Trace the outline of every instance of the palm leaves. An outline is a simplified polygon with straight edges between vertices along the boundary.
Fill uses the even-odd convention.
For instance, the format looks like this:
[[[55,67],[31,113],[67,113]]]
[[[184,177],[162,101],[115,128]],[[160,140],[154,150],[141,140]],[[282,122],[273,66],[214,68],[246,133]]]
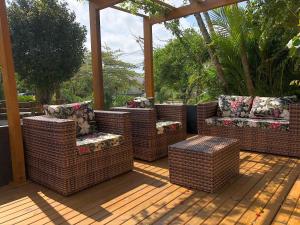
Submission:
[[[247,21],[245,18],[245,11],[241,8],[236,5],[225,7],[217,9],[212,12],[212,22],[214,25],[217,33],[214,37],[214,41],[220,46],[228,51],[234,51],[238,53],[240,57],[240,60],[238,60],[234,63],[238,68],[241,64],[243,70],[244,82],[246,83],[247,91],[249,95],[254,95],[255,91],[254,86],[251,75],[250,65],[248,60],[247,49],[246,50],[247,42],[247,38],[250,34],[250,33],[247,27]],[[240,64],[236,64],[240,61]]]

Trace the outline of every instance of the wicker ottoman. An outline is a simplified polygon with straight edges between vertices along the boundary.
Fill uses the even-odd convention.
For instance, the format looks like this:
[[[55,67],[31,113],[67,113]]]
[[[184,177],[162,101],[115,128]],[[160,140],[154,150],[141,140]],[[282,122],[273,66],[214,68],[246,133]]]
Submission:
[[[169,146],[169,164],[170,182],[176,184],[187,187],[208,192],[214,192],[224,185],[229,179],[239,174],[239,155],[240,149],[239,140],[220,137],[204,136],[196,136],[173,145]]]

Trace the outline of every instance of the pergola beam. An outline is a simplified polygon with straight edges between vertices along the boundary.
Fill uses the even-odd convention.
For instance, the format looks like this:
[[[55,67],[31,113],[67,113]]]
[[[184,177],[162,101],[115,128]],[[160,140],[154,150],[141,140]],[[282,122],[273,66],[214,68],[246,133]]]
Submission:
[[[159,0],[151,0],[154,2],[166,8],[171,9],[175,9],[177,8],[169,4]]]
[[[116,6],[113,6],[109,7],[123,12],[124,12],[134,15],[141,17],[149,17],[145,15],[144,14],[136,13],[133,14],[132,12],[126,9]]]
[[[93,85],[94,101],[95,109],[100,110],[104,109],[104,94],[103,77],[102,58],[101,39],[100,18],[100,13],[96,5],[92,2],[89,3],[90,22],[91,44],[92,61],[93,81]]]
[[[12,48],[6,10],[5,0],[0,0],[0,56],[0,64],[2,67],[3,84],[4,88],[4,92],[6,103],[7,115],[9,131],[9,139],[11,155],[13,176],[13,182],[16,184],[20,184],[26,182],[25,167],[24,154],[22,134],[20,121],[19,104],[18,106],[17,91],[13,59]]]
[[[182,7],[176,8],[160,0],[151,0],[169,10],[165,16],[157,16],[150,18],[147,16],[139,13],[135,15],[143,17],[144,27],[144,59],[145,81],[145,91],[147,97],[154,97],[154,86],[153,63],[153,47],[152,26],[155,24],[195,14],[208,11],[212,9],[244,1],[247,0],[195,0],[196,2]],[[133,14],[129,10],[116,6],[115,5],[125,1],[126,0],[90,0],[90,15],[92,52],[93,74],[93,83],[95,106],[96,109],[104,109],[104,95],[103,78],[102,59],[101,46],[100,23],[99,11],[109,7]]]
[[[115,6],[115,5],[125,1],[126,0],[90,0],[90,3],[94,3],[96,9],[100,10],[103,9],[110,7]]]
[[[152,26],[149,19],[150,18],[144,18],[143,24],[144,30],[144,60],[145,80],[145,88],[146,96],[149,97],[155,97],[154,94],[154,83],[153,64],[153,45]]]
[[[197,13],[205,12],[210,10],[224,6],[246,1],[247,0],[205,0],[207,1],[202,1],[188,5],[178,8],[172,10],[165,16],[154,17],[150,19],[150,24],[155,24],[164,22],[175,19],[188,16]]]

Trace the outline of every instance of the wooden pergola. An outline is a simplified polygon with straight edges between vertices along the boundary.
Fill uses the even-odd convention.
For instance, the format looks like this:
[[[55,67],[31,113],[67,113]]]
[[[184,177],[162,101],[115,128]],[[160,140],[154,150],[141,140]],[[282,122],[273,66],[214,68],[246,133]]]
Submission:
[[[166,9],[168,13],[164,16],[159,16],[151,17],[140,13],[134,14],[143,18],[144,38],[144,54],[145,86],[146,97],[154,97],[154,86],[153,63],[153,50],[152,27],[153,25],[175,19],[192,15],[196,13],[205,12],[215,8],[237,3],[246,0],[193,0],[191,4],[177,8],[160,0],[151,0]],[[131,12],[116,5],[125,1],[126,0],[90,0],[89,5],[90,16],[91,38],[92,59],[93,71],[93,86],[95,106],[96,109],[104,109],[104,98],[103,75],[102,61],[101,42],[100,15],[100,11],[106,8],[113,8],[130,14]]]
[[[17,99],[17,92],[10,34],[6,10],[5,0],[0,0],[0,63],[2,70],[3,81],[7,112],[8,123],[13,175],[13,182],[18,184],[26,182],[23,142],[20,120],[18,100]],[[146,95],[149,97],[154,97],[153,57],[152,26],[159,23],[195,14],[196,13],[205,12],[215,8],[237,3],[246,0],[194,0],[192,4],[187,5],[177,8],[159,0],[152,0],[163,7],[168,9],[168,13],[164,16],[151,17],[144,14],[136,13],[137,16],[143,17],[144,33],[145,86]],[[89,6],[91,33],[92,61],[93,69],[93,87],[95,106],[96,109],[104,109],[104,99],[103,76],[101,45],[100,20],[100,11],[109,7],[129,13],[129,11],[116,5],[126,0],[89,0]]]

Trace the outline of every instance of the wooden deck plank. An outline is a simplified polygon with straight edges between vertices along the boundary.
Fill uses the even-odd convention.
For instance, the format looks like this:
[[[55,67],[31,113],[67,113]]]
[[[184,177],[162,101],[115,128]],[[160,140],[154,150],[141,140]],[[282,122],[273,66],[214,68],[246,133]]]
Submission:
[[[254,222],[258,224],[296,224],[300,219],[299,215],[300,201],[300,160],[291,158],[269,155],[247,152],[241,152],[241,176],[234,178],[218,192],[213,194],[188,189],[169,183],[167,158],[153,163],[146,163],[136,160],[134,172],[128,173],[69,197],[64,197],[34,183],[30,182],[18,187],[8,186],[0,189],[0,224],[92,224],[154,224],[158,225],[163,224],[232,224],[239,222],[245,224]],[[260,216],[256,218],[257,208],[260,212]]]
[[[147,177],[141,177],[138,175],[144,173],[140,172],[133,177],[133,173],[119,177],[108,182],[106,187],[100,188],[94,188],[87,190],[85,194],[81,195],[79,194],[74,196],[71,202],[66,203],[62,202],[63,203],[53,206],[49,207],[46,212],[48,216],[38,215],[42,218],[34,218],[36,219],[34,224],[38,224],[50,222],[54,221],[58,223],[66,222],[67,220],[72,218],[77,215],[85,214],[84,207],[98,206],[101,202],[105,202],[111,200],[116,200],[118,196],[122,194],[129,195],[133,192],[138,188],[144,187],[143,185],[147,184],[151,185],[153,183],[152,176],[147,174]],[[167,170],[159,167],[148,167],[148,172],[152,172],[159,176],[167,172]],[[52,213],[47,211],[54,209],[56,211]],[[133,180],[133,182],[128,183],[128,180]],[[31,223],[33,218],[30,218]],[[121,180],[121,183],[117,182]],[[104,184],[99,186],[104,186],[105,182]],[[122,186],[122,189],[118,188]],[[93,197],[97,195],[97,198]],[[45,210],[42,211],[45,212]]]
[[[161,173],[159,173],[155,174],[161,178],[162,179],[153,180],[155,181],[148,184],[145,184],[141,185],[135,190],[127,191],[126,193],[115,198],[109,201],[106,201],[96,202],[96,204],[91,204],[86,207],[80,209],[80,212],[84,212],[85,213],[78,214],[71,212],[67,215],[65,216],[69,216],[70,220],[73,223],[78,222],[76,223],[83,221],[83,220],[93,216],[95,214],[100,213],[101,210],[99,210],[98,206],[101,206],[103,210],[102,209],[102,213],[104,216],[108,213],[107,210],[109,207],[112,208],[114,204],[125,201],[129,201],[130,199],[135,198],[140,195],[161,185],[168,184],[163,180],[167,179],[168,173],[167,169],[163,169]],[[121,187],[117,187],[120,189],[121,189],[125,187],[120,188]],[[148,171],[149,174],[152,171]]]
[[[257,163],[253,168],[247,171],[245,171],[233,187],[228,188],[227,190],[223,192],[214,200],[208,205],[204,208],[199,211],[192,219],[188,221],[188,224],[200,224],[202,223],[212,215],[218,207],[222,206],[225,202],[231,198],[237,197],[245,195],[249,190],[255,186],[260,179],[262,179],[265,174],[271,170],[271,168],[266,165],[267,164]],[[271,162],[274,162],[272,158],[271,157]]]
[[[177,217],[173,218],[173,219],[170,224],[176,225],[186,223],[190,220],[202,209],[206,207],[215,199],[217,198],[218,194],[223,193],[227,188],[228,190],[228,186],[225,186],[224,188],[217,193],[213,194],[208,194],[203,198],[191,207],[189,208]],[[247,161],[246,161],[244,165],[241,165],[240,172],[241,173],[245,172],[242,170],[247,170],[247,168],[252,168],[252,169],[257,165],[259,161],[263,160],[266,155],[257,155],[253,157],[252,157]]]
[[[34,200],[34,204],[31,207],[23,208],[10,216],[11,222],[17,223],[18,221],[22,221],[29,219],[31,224],[33,222],[36,216],[42,213],[44,218],[55,219],[55,216],[51,214],[56,214],[57,217],[60,217],[59,211],[53,207],[58,204],[59,205],[65,207],[72,205],[71,211],[78,206],[76,203],[81,204],[90,199],[93,199],[93,196],[87,196],[88,193],[82,192],[77,195],[66,198],[44,188],[43,187],[43,192],[38,192],[31,195],[31,199]],[[141,178],[136,174],[130,174],[126,174],[118,179],[111,180],[111,183],[104,183],[100,186],[102,186],[102,190],[97,189],[99,188],[94,187],[90,189],[91,191],[96,190],[93,194],[97,195],[104,191],[113,190],[117,188],[111,188],[113,187],[127,183],[128,179],[134,179],[138,180]],[[147,168],[149,169],[158,170],[162,170],[161,168],[153,166]],[[2,220],[8,221],[1,213],[0,215],[3,219]],[[39,224],[44,221],[36,219]],[[83,197],[86,201],[81,201]]]
[[[295,207],[295,208],[288,222],[288,225],[298,225],[300,220],[300,198],[299,198],[296,206]]]
[[[152,200],[148,202],[144,202],[144,203],[134,208],[128,212],[123,214],[123,215],[112,221],[110,222],[113,224],[120,224],[120,223],[130,219],[131,218],[135,221],[139,221],[143,220],[146,216],[147,215],[151,214],[157,210],[159,208],[166,206],[167,208],[170,207],[169,204],[173,204],[179,200],[177,199],[173,199],[169,196],[171,195],[166,195],[166,196],[158,201],[153,202],[153,198]],[[183,194],[178,198],[183,200],[187,198],[181,198],[184,196],[190,196],[194,193],[189,191],[185,194]],[[158,199],[160,198],[156,198],[154,199]],[[181,202],[181,201],[182,200],[178,201]],[[148,209],[147,207],[148,204]]]
[[[292,163],[287,163],[282,172],[277,174],[277,175],[265,188],[255,199],[255,200],[243,215],[242,215],[237,224],[252,224],[256,223],[259,218],[263,213],[264,208],[268,202],[276,192],[279,187],[292,170],[293,166],[296,166]]]
[[[284,202],[281,206],[272,224],[275,225],[283,224],[287,224],[290,219],[290,218],[295,210],[297,205],[297,201],[299,200],[300,196],[300,176],[298,176],[297,180],[294,184]]]
[[[286,158],[276,158],[277,163],[271,164],[268,166],[271,167],[271,172],[270,172],[263,177],[242,199],[233,198],[239,201],[233,206],[235,207],[230,208],[229,212],[227,212],[224,216],[223,214],[224,217],[220,223],[221,224],[232,224],[236,222],[247,209],[258,195],[262,192],[265,187],[271,182],[274,177],[284,169],[284,165],[285,165],[288,159]]]
[[[252,175],[248,178],[254,181],[250,182],[250,185],[243,185],[240,189],[240,191],[236,192],[234,195],[229,198],[216,210],[213,213],[206,221],[205,219],[205,223],[210,224],[217,224],[221,222],[223,218],[225,218],[229,213],[232,210],[238,205],[241,200],[246,199],[250,199],[256,191],[259,191],[264,184],[271,180],[275,177],[278,172],[280,172],[283,167],[283,162],[277,162],[275,160],[276,164],[272,169],[269,166],[268,170],[272,170],[267,172],[261,170],[257,171],[257,173]]]
[[[142,221],[142,224],[150,224],[156,222],[161,217],[173,208],[176,207],[172,204],[167,204],[167,205],[159,209],[147,218]],[[248,162],[244,162],[242,163],[241,164],[241,173],[243,173],[247,171],[248,169]],[[177,201],[177,205],[180,205],[185,199],[181,200],[183,201]],[[237,179],[233,179],[234,181],[239,179],[239,178]],[[227,186],[229,186],[228,184]]]
[[[264,206],[263,212],[257,220],[257,224],[271,224],[274,219],[276,215],[274,212],[278,212],[285,199],[285,198],[288,194],[296,180],[297,179],[300,167],[298,167],[295,163],[295,166],[291,172],[289,174],[283,181],[271,198],[265,207]]]

